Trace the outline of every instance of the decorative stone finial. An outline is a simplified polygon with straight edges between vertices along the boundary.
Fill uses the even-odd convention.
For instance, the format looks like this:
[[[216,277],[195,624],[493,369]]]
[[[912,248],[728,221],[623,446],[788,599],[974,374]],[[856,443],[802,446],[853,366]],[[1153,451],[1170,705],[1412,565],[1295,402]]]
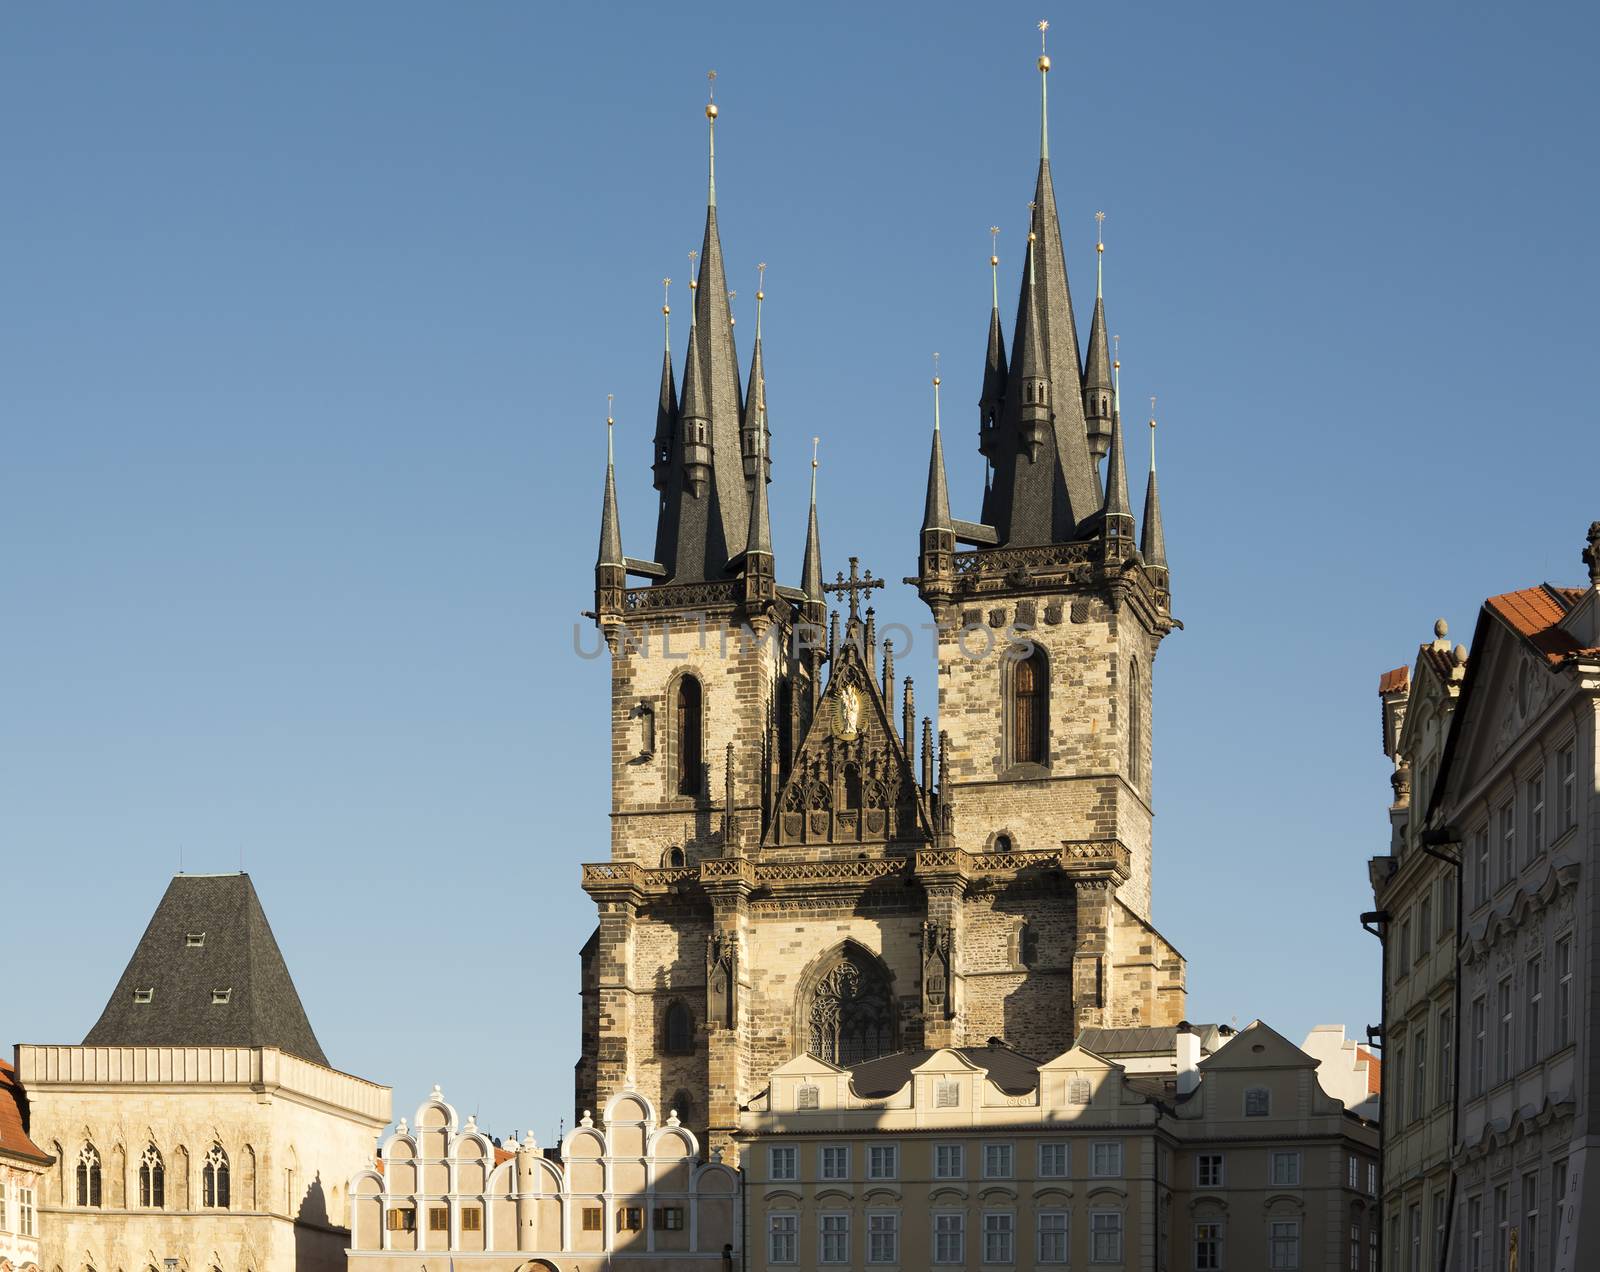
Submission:
[[[1591,586],[1600,587],[1600,521],[1591,522],[1587,535],[1587,545],[1582,554],[1582,559],[1588,567]]]
[[[1435,621],[1433,630],[1436,638],[1442,639],[1448,636],[1449,628],[1447,621],[1442,617]]]
[[[409,1134],[407,1119],[402,1116],[397,1125],[397,1134],[404,1136]]]
[[[522,1141],[521,1147],[526,1151],[533,1152],[537,1152],[539,1148],[538,1142],[534,1133],[530,1130]]]
[[[588,1109],[583,1110],[580,1123],[583,1127],[590,1128],[594,1126],[592,1111]]]
[[[720,1147],[714,1147],[711,1151],[711,1160],[713,1164],[722,1164],[723,1158],[723,1149]]]
[[[667,1125],[671,1127],[677,1127],[681,1125],[677,1110],[674,1108],[669,1110],[669,1115],[667,1121]]]
[[[433,1085],[429,1098],[435,1101],[443,1102],[444,1098],[440,1084]]]
[[[464,1132],[474,1132],[478,1130],[475,1118],[475,1113],[471,1113],[468,1118],[463,1129]]]
[[[1454,662],[1459,666],[1465,666],[1468,659],[1468,652],[1467,647],[1463,644],[1459,643],[1455,645],[1453,653]]]

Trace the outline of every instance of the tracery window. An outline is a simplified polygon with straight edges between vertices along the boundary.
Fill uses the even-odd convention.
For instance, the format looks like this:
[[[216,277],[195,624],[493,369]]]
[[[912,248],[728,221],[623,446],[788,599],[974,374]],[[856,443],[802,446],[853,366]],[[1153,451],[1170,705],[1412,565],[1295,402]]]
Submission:
[[[673,1001],[666,1009],[664,1025],[664,1049],[667,1054],[676,1055],[692,1054],[694,1048],[693,1023],[689,1009],[682,1001]]]
[[[859,767],[852,763],[845,765],[843,777],[844,787],[844,808],[848,810],[859,811],[863,805],[861,776]]]
[[[99,1208],[102,1203],[102,1174],[99,1154],[92,1144],[85,1143],[79,1152],[76,1170],[76,1194],[77,1206]]]
[[[857,1064],[891,1052],[894,1047],[894,1004],[886,974],[879,963],[848,951],[818,981],[812,993],[807,1016],[808,1050],[819,1059],[843,1066]]]
[[[230,1172],[227,1154],[219,1144],[214,1144],[206,1156],[202,1169],[202,1203],[204,1207],[227,1209],[230,1205]]]
[[[1042,764],[1046,762],[1048,703],[1048,672],[1043,651],[1036,648],[1031,654],[1016,661],[1013,671],[1012,734],[1012,762],[1016,764]]]
[[[159,1150],[153,1145],[148,1145],[142,1156],[139,1168],[139,1202],[142,1208],[164,1208],[164,1164]]]
[[[701,777],[703,761],[703,741],[702,734],[703,706],[701,684],[693,676],[685,675],[679,681],[676,693],[675,715],[676,731],[676,792],[681,795],[698,795],[701,790]]]

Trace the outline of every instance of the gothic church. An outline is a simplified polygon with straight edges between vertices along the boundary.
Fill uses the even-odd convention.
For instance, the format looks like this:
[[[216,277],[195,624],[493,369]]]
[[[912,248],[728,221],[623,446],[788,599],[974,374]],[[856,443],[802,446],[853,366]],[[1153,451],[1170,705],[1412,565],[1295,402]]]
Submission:
[[[612,671],[612,806],[610,859],[583,867],[583,886],[598,906],[598,928],[582,952],[583,1048],[576,1074],[577,1106],[594,1110],[630,1083],[717,1146],[729,1148],[740,1107],[763,1089],[771,1071],[801,1051],[844,1066],[896,1051],[1003,1041],[1040,1060],[1062,1053],[1087,1026],[1174,1025],[1184,1013],[1185,961],[1151,924],[1151,709],[1154,655],[1174,622],[1153,459],[1136,537],[1116,379],[1099,285],[1085,355],[1075,323],[1048,152],[1047,57],[1041,57],[1041,151],[1018,305],[1008,352],[994,290],[979,415],[986,476],[978,521],[952,517],[939,426],[934,428],[915,583],[939,625],[937,736],[877,640],[867,576],[824,585],[813,462],[810,514],[798,588],[778,583],[769,523],[770,439],[759,319],[747,375],[740,377],[717,222],[712,105],[712,173],[681,390],[664,352],[652,465],[659,502],[653,559],[624,556],[613,466],[606,475],[593,616],[609,647]],[[847,613],[828,613],[827,591],[848,597]]]

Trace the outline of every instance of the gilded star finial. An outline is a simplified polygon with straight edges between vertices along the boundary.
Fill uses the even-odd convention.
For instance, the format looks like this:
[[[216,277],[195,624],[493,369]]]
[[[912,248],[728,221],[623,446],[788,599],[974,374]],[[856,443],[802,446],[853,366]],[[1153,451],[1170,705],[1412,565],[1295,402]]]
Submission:
[[[707,72],[708,88],[708,102],[706,108],[707,118],[714,121],[717,117],[718,110],[714,101],[714,89],[717,73],[714,69]]]
[[[736,290],[730,290],[726,293],[730,308],[730,327],[736,324],[736,320],[731,311],[732,302],[736,299],[737,294]]]
[[[758,288],[756,293],[757,307],[757,319],[756,338],[760,340],[762,323],[762,307],[764,300],[764,275],[768,265],[764,261],[758,263]]]
[[[607,417],[606,421],[607,431],[608,466],[614,465],[614,449],[613,442],[615,422],[612,411],[615,394],[607,393]]]
[[[1036,240],[1036,234],[1034,229],[1034,225],[1037,209],[1037,202],[1030,200],[1028,204],[1029,212],[1029,231],[1028,238],[1030,243]]]
[[[1096,211],[1095,216],[1097,224],[1097,240],[1096,244],[1097,262],[1097,300],[1103,297],[1103,257],[1104,253],[1103,226],[1106,214],[1102,211]]]
[[[820,436],[813,436],[812,440],[813,444],[813,451],[812,466],[813,472],[818,468],[818,452],[820,440]]]
[[[939,432],[941,427],[940,416],[940,388],[941,384],[940,365],[940,355],[937,351],[932,354],[933,360],[934,373],[932,379],[932,384],[934,389],[935,421],[935,433]]]
[[[696,276],[696,264],[699,253],[698,250],[692,250],[687,254],[689,259],[690,271],[689,286],[692,292],[697,291],[698,283]]]

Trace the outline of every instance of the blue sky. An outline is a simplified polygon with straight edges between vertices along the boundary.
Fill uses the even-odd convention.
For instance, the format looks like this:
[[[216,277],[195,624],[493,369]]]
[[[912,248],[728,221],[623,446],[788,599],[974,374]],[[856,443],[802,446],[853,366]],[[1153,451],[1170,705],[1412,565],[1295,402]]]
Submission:
[[[891,580],[913,570],[930,415],[929,355],[942,352],[954,513],[977,515],[976,406],[988,301],[988,225],[998,223],[1007,332],[1037,156],[1036,19],[1051,17],[1053,166],[1079,305],[1093,298],[1093,211],[1106,210],[1108,307],[1131,402],[1160,394],[1163,495],[1178,617],[1155,669],[1156,922],[1188,958],[1191,1017],[1268,1021],[1296,1040],[1315,1022],[1377,1020],[1377,945],[1359,931],[1368,856],[1385,848],[1388,789],[1374,686],[1446,616],[1465,640],[1483,595],[1579,573],[1600,438],[1588,376],[1596,338],[1591,10],[1456,4],[746,7],[476,4],[13,6],[0,15],[0,544],[0,841],[10,958],[0,995],[0,1039],[76,1042],[94,1021],[172,871],[251,871],[332,1062],[393,1086],[404,1113],[436,1082],[499,1134],[568,1118],[578,1039],[577,950],[594,925],[577,866],[607,853],[607,670],[571,653],[576,614],[590,604],[608,391],[616,394],[624,542],[638,556],[652,547],[649,453],[664,274],[682,284],[704,220],[704,71],[719,71],[718,192],[726,255],[746,349],[758,259],[769,262],[765,323],[779,576],[798,579],[810,437],[820,433],[825,568],[852,554]],[[890,588],[879,613],[913,625],[926,617],[910,588]],[[932,687],[925,648],[901,667]]]

